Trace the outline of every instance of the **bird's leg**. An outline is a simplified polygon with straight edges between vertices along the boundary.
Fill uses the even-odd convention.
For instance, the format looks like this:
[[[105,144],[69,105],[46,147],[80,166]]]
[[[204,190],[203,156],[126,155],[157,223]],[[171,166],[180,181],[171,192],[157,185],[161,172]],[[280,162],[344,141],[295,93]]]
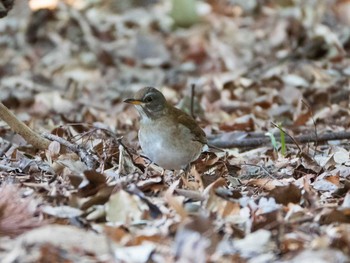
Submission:
[[[147,176],[149,169],[153,162],[146,156],[141,154],[140,157],[144,158],[143,159],[148,161],[148,164],[146,161],[145,168],[145,169],[143,173],[143,179],[146,179],[147,177]]]
[[[186,177],[188,180],[188,175],[189,175],[191,171],[191,166],[192,168],[191,164],[190,164],[186,165],[186,166],[183,170]]]
[[[148,171],[150,166],[151,166],[152,162],[149,162],[145,167],[145,169],[143,175],[144,179],[147,178]]]
[[[191,164],[189,164],[183,169],[183,171],[179,173],[181,174],[179,174],[182,180],[184,185],[187,186],[188,186],[188,182],[189,176],[191,169]]]

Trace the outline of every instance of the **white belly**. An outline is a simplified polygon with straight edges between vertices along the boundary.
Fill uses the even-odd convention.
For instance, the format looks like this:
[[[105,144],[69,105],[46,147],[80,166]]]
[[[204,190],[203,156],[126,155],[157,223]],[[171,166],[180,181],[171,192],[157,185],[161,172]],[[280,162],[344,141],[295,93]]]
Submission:
[[[188,129],[180,126],[185,129],[180,129],[179,125],[177,126],[173,123],[168,123],[162,126],[156,125],[149,125],[149,123],[144,123],[141,127],[139,133],[139,139],[141,147],[146,156],[152,160],[152,161],[165,169],[174,170],[184,169],[189,163],[197,159],[202,151],[203,145],[199,142],[193,140],[193,137]]]

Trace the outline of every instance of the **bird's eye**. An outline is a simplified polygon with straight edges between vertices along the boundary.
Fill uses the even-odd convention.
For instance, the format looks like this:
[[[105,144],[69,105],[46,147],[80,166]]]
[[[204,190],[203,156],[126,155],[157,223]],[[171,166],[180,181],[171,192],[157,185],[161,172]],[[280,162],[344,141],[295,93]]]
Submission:
[[[144,102],[148,103],[153,101],[153,100],[152,96],[147,96],[144,100]]]

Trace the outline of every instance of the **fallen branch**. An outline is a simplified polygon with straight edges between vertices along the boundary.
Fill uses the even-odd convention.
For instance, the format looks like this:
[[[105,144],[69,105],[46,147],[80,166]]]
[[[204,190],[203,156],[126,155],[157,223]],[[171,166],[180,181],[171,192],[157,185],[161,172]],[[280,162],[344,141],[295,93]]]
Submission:
[[[270,144],[271,142],[270,137],[253,137],[249,138],[249,134],[243,138],[236,138],[238,134],[233,132],[231,133],[227,133],[221,134],[217,136],[209,138],[209,142],[210,144],[220,148],[246,148],[257,147]],[[339,140],[350,139],[350,132],[345,131],[343,132],[336,132],[321,134],[322,135],[309,134],[294,136],[294,141],[289,137],[285,138],[286,143],[295,143],[295,141],[302,144],[314,142],[320,143],[335,140]],[[280,136],[276,134],[275,136],[276,140],[280,140]]]
[[[31,129],[24,123],[17,118],[4,104],[0,103],[0,118],[3,120],[10,126],[11,130],[12,130],[22,136],[28,143],[32,145],[36,148],[42,150],[43,150],[47,149],[50,143],[50,141],[44,138],[37,133],[35,132]]]
[[[52,141],[55,141],[66,147],[70,150],[78,155],[86,165],[88,169],[88,170],[92,170],[96,168],[97,164],[97,162],[93,157],[86,149],[79,145],[76,145],[68,141],[61,137],[52,134],[44,133],[43,136],[48,139]]]

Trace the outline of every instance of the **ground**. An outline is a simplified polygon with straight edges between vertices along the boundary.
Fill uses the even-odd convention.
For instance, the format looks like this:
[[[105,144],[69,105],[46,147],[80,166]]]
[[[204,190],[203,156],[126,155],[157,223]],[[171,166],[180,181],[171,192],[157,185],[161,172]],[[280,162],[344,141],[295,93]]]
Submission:
[[[350,262],[350,160],[349,151],[350,1],[344,0],[279,0],[183,1],[179,0],[109,1],[70,0],[62,1],[18,1],[5,17],[0,20],[0,101],[41,137],[51,141],[47,149],[36,148],[12,129],[4,118],[0,125],[0,262],[309,262]],[[161,90],[169,102],[194,116],[207,135],[210,144],[216,147],[202,154],[186,175],[179,171],[164,171],[143,156],[137,139],[138,121],[137,110],[122,101],[144,86],[153,86]]]

